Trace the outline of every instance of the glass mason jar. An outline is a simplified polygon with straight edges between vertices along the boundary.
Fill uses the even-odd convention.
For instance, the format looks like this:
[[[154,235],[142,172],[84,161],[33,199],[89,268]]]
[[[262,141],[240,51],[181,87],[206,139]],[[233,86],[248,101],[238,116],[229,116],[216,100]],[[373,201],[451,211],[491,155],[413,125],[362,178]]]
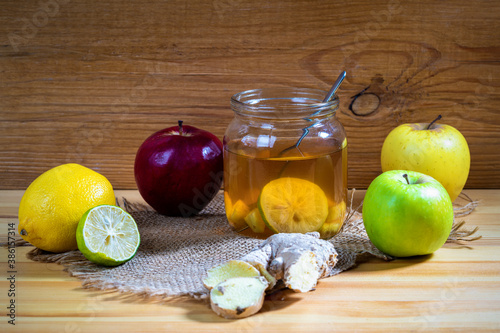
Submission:
[[[336,117],[339,101],[337,96],[327,103],[321,102],[328,92],[320,90],[303,88],[270,88],[245,91],[232,96],[231,101],[234,118],[227,128],[224,138],[224,190],[226,215],[231,226],[237,231],[249,236],[263,238],[278,232],[300,232],[319,231],[322,238],[328,238],[334,235],[340,230],[346,215],[347,184],[347,142],[344,128]]]

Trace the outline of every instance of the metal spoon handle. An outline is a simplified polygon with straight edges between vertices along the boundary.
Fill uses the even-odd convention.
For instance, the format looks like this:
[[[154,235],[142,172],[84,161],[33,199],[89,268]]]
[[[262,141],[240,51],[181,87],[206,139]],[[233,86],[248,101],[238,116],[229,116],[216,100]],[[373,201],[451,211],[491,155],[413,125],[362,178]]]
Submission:
[[[345,78],[346,76],[346,71],[343,71],[338,77],[323,100],[323,103],[329,102],[336,92]],[[297,148],[305,137],[309,132],[309,128],[310,128],[315,125],[313,124],[304,128],[303,127],[303,132],[301,136],[295,144],[283,150],[279,153],[279,156],[292,149]],[[309,116],[314,116],[318,113],[322,111],[320,110],[312,114]],[[305,120],[309,121],[313,121],[311,119],[305,118]]]
[[[328,102],[334,95],[338,89],[345,78],[346,76],[346,71],[343,71],[338,77],[325,97],[323,101],[324,102]]]

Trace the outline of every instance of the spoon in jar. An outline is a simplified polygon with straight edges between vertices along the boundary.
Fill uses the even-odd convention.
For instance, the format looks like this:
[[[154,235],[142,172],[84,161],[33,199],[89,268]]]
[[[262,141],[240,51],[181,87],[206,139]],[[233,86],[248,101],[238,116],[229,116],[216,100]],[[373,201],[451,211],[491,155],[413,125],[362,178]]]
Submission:
[[[329,91],[325,97],[322,102],[325,103],[329,102],[335,94],[338,89],[345,78],[346,76],[346,71],[342,71],[342,72],[337,78],[333,84]],[[305,137],[309,132],[309,130],[314,124],[311,125],[306,127],[302,129],[303,133],[296,143],[293,145],[283,150],[279,153],[279,157],[280,156],[291,149],[298,148],[300,144]],[[313,116],[320,112],[321,110],[309,115]],[[313,121],[311,119],[305,118],[305,120],[309,121]]]

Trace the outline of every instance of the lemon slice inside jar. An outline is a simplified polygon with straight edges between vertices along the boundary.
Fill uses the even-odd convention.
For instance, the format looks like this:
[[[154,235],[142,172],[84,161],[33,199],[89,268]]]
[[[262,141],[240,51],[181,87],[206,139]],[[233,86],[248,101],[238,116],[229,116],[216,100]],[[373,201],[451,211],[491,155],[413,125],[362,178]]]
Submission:
[[[288,177],[283,177],[274,180],[265,185],[259,197],[258,206],[265,224],[275,233],[304,233],[318,230],[324,223],[328,215],[328,205],[327,198],[323,190],[317,185],[309,181],[298,178]]]

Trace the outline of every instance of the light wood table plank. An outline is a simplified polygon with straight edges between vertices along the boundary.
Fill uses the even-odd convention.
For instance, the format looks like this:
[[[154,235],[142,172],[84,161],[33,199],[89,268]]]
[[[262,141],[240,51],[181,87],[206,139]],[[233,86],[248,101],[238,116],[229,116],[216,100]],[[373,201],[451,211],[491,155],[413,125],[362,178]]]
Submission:
[[[469,226],[479,226],[479,233],[483,238],[472,243],[469,249],[448,245],[429,256],[387,262],[373,258],[366,258],[354,269],[320,281],[316,291],[304,294],[281,292],[266,300],[263,310],[253,317],[234,321],[221,318],[214,314],[205,302],[194,300],[169,300],[158,298],[143,299],[133,296],[82,288],[79,280],[69,276],[60,265],[29,261],[25,256],[31,247],[16,247],[16,280],[15,284],[16,326],[8,325],[8,317],[3,316],[0,325],[1,332],[194,332],[228,332],[357,331],[492,331],[500,331],[500,190],[466,190],[467,195],[482,201],[474,213],[464,218]],[[23,191],[0,191],[0,238],[5,241],[8,223],[17,223],[17,206]],[[4,312],[11,299],[8,295],[7,249],[1,248],[0,305]],[[116,191],[118,197],[125,197],[132,201],[142,200],[136,191]],[[357,191],[357,201],[363,197],[365,191]]]

